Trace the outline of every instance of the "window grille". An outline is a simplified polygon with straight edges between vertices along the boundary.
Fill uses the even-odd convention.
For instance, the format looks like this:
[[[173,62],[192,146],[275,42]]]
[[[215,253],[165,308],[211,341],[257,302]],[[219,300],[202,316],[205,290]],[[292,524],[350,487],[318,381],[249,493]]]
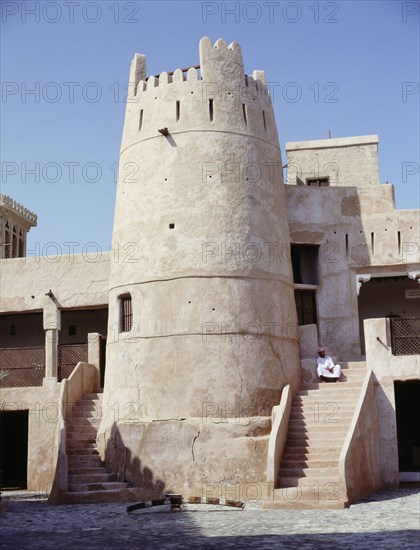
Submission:
[[[120,317],[121,321],[120,325],[121,329],[120,332],[127,332],[131,331],[133,322],[132,305],[132,299],[130,295],[120,297]]]

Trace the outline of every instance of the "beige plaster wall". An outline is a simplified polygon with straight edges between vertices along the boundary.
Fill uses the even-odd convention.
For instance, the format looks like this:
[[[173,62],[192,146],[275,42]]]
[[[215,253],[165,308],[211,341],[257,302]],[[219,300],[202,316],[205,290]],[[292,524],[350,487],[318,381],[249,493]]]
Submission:
[[[381,488],[380,456],[377,406],[375,396],[374,380],[371,372],[367,371],[366,378],[363,385],[355,413],[340,459],[340,470],[344,470],[344,475],[348,501],[353,502]]]
[[[366,344],[366,358],[368,366],[372,370],[375,380],[375,392],[378,415],[381,485],[385,487],[397,487],[399,483],[399,470],[395,407],[394,380],[409,380],[420,379],[420,356],[416,355],[408,356],[392,356],[389,319],[379,319],[365,319],[364,324]]]
[[[307,179],[329,177],[331,186],[367,186],[379,184],[378,151],[378,136],[364,136],[286,143],[286,149],[288,164],[288,184],[305,185]]]
[[[119,480],[128,480],[141,489],[142,498],[146,499],[159,497],[168,492],[178,492],[185,496],[225,496],[222,491],[233,493],[238,490],[243,500],[251,500],[246,495],[247,486],[253,485],[267,492],[267,484],[265,480],[269,433],[271,425],[270,417],[226,419],[215,416],[204,421],[200,418],[168,419],[164,421],[119,422],[114,424],[111,432],[105,440],[99,441],[99,445],[105,447],[106,461]]]
[[[90,256],[84,254],[66,255],[51,257],[31,257],[2,260],[0,267],[0,311],[5,312],[12,312],[42,310],[45,303],[45,294],[51,289],[58,307],[65,308],[101,305],[106,304],[108,299],[107,295],[109,272],[109,266],[111,259],[110,253],[103,253],[98,257],[94,254]]]
[[[54,454],[53,452],[57,427],[61,412],[59,404],[60,383],[57,383],[55,379],[44,379],[43,387],[11,388],[0,388],[0,410],[29,410],[28,435],[28,457],[27,486],[28,490],[48,493],[51,489],[55,471]]]
[[[420,232],[420,220],[416,210],[395,211],[392,185],[364,187],[336,187],[316,188],[287,185],[286,190],[291,241],[297,243],[319,244],[319,283],[317,294],[318,325],[321,345],[327,346],[342,360],[354,360],[360,358],[360,344],[356,277],[357,273],[393,274],[418,271],[420,256],[419,236]]]

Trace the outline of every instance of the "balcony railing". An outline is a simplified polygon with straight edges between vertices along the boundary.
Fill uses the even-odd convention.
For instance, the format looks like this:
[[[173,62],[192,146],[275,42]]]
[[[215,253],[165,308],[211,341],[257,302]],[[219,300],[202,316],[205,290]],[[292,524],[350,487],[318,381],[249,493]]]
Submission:
[[[420,318],[413,317],[407,318],[397,318],[390,318],[391,326],[391,337],[392,351],[393,355],[415,355],[420,354]]]
[[[76,366],[78,362],[88,362],[88,344],[74,344],[64,345],[58,345],[58,382],[69,377]]]
[[[45,375],[45,347],[32,347],[30,348],[4,348],[0,349],[0,368],[4,376],[0,381],[0,387],[6,388],[15,387],[25,387],[42,386],[42,382]]]

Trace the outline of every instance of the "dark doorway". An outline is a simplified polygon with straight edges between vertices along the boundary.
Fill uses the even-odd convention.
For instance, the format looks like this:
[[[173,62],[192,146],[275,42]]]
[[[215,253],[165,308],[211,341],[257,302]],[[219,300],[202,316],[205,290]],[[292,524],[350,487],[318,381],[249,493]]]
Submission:
[[[319,280],[318,272],[319,268],[319,245],[311,245],[297,244],[293,243],[291,246],[291,256],[293,272],[294,283],[301,284],[319,285]]]
[[[0,469],[2,472],[2,482],[3,488],[12,488],[27,489],[27,469],[28,447],[28,410],[23,411],[4,411],[0,412]]]
[[[409,381],[398,381],[394,382],[395,399],[396,407],[397,437],[398,441],[399,469],[400,472],[415,472],[420,471],[420,433],[419,429],[420,421],[420,380],[411,380]]]
[[[104,387],[105,377],[106,354],[106,338],[101,337],[100,342],[100,362],[99,366],[100,374],[100,387],[102,388]]]
[[[301,290],[295,289],[295,300],[298,319],[298,325],[317,324],[316,296],[315,290]]]

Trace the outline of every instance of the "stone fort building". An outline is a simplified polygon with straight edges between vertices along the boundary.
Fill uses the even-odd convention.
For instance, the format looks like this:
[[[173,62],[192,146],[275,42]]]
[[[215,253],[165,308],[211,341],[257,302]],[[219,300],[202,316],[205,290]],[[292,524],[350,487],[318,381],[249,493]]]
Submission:
[[[200,63],[195,67],[147,77],[145,56],[136,54],[132,63],[122,143],[111,252],[98,255],[72,254],[51,258],[25,255],[27,230],[36,225],[36,216],[4,195],[1,201],[1,457],[4,486],[50,491],[51,502],[84,502],[159,498],[166,493],[246,501],[259,499],[265,507],[342,507],[373,491],[420,478],[420,439],[413,426],[419,420],[418,393],[420,384],[419,245],[419,211],[395,209],[393,186],[379,182],[377,135],[288,143],[282,160],[272,103],[263,70],[245,73],[240,46],[203,38],[200,43]],[[341,383],[320,385],[316,373],[317,347],[322,344],[343,368]],[[287,182],[283,182],[283,165],[287,165]]]

